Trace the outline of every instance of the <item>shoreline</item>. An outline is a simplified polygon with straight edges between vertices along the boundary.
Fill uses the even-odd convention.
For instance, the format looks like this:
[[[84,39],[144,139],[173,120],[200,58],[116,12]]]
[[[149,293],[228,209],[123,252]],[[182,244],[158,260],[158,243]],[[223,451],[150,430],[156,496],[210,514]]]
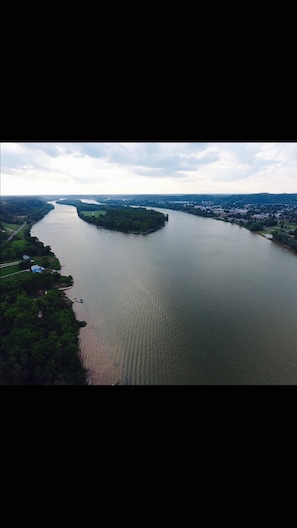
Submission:
[[[113,363],[112,359],[108,357],[108,353],[103,348],[97,337],[93,335],[92,328],[89,326],[86,331],[81,327],[79,330],[79,358],[83,367],[86,369],[87,373],[86,381],[88,386],[105,385],[109,385],[110,386],[122,384],[121,373],[116,371],[119,369]],[[71,299],[64,293],[64,296],[72,310],[76,320],[80,324],[80,312],[86,310],[83,304],[78,301],[74,301]],[[98,348],[99,353],[95,363],[89,358],[88,349],[93,347]],[[59,288],[61,291],[66,292],[75,286],[74,280],[72,286],[62,286]],[[268,240],[270,239],[260,232],[253,232],[253,234],[259,234]],[[237,222],[226,222],[227,223],[234,223],[239,227],[244,227],[247,229],[244,225],[240,226]],[[222,218],[210,217],[211,219],[222,221]],[[105,227],[97,226],[99,228],[110,231],[113,231]],[[284,249],[290,249],[279,243],[277,244]],[[88,325],[89,321],[88,320],[84,326]],[[143,233],[132,233],[138,235]],[[58,257],[54,254],[60,264]],[[59,271],[61,274],[62,267]],[[294,253],[292,250],[290,253]],[[196,216],[200,215],[192,215]]]
[[[56,284],[51,288],[60,291],[63,295],[63,299],[66,305],[72,312],[75,322],[76,326],[79,328],[77,336],[78,343],[77,344],[77,353],[81,366],[86,372],[85,381],[86,385],[90,385],[89,378],[89,371],[85,365],[83,360],[82,355],[80,344],[80,337],[81,331],[87,324],[87,322],[78,318],[73,307],[74,302],[71,298],[66,295],[65,291],[72,289],[74,285],[74,281],[71,275],[72,284],[65,286],[62,285]],[[56,254],[51,250],[51,257],[54,257],[57,266],[58,263],[57,269],[47,268],[49,274],[54,272],[62,278],[67,276],[62,275],[62,266],[60,261]],[[40,221],[39,219],[38,221],[33,223],[30,227],[29,235],[32,239],[31,230],[36,223]],[[44,245],[43,241],[39,239],[38,240]]]
[[[297,256],[297,254],[292,247],[288,246],[285,244],[283,244],[277,240],[274,239],[272,234],[271,232],[271,237],[266,235],[270,235],[269,233],[264,233],[260,231],[252,231],[245,226],[246,225],[241,225],[237,222],[233,222],[227,221],[222,218],[221,218],[213,216],[204,217],[202,214],[201,216],[187,211],[187,213],[202,218],[208,218],[219,221],[223,221],[225,223],[229,223],[233,225],[237,225],[238,227],[243,228],[249,231],[254,234],[259,235],[268,240],[287,250],[292,254],[296,256]],[[186,211],[182,211],[182,209],[179,210],[182,212],[186,212]]]
[[[234,224],[249,231],[254,234],[262,236],[268,240],[270,240],[275,243],[280,247],[288,251],[292,254],[296,256],[297,254],[293,248],[274,239],[271,232],[271,238],[265,235],[269,235],[269,233],[265,234],[260,231],[252,231],[245,226],[244,222],[241,226],[238,221],[232,221],[226,220],[222,217],[210,215],[198,214],[190,210],[185,210],[182,208],[169,207],[167,203],[167,205],[158,205],[158,208],[163,209],[170,211],[176,211],[188,214],[190,214],[199,218],[205,218],[223,222],[228,223],[234,225]]]
[[[91,324],[88,328],[86,333],[85,327],[91,323],[88,316],[87,308],[84,304],[84,300],[79,297],[70,298],[76,295],[76,286],[72,275],[72,284],[68,285],[63,284],[63,280],[60,284],[55,285],[52,287],[62,293],[64,303],[71,309],[76,324],[79,328],[78,335],[77,352],[80,363],[86,373],[85,384],[88,386],[102,385],[111,386],[122,384],[122,376],[117,365],[114,364],[113,359],[109,356],[108,351],[105,351],[97,337],[92,330]],[[51,249],[51,253],[58,263],[59,268],[55,270],[62,278],[63,266],[55,253]],[[89,350],[95,348],[99,350],[95,363],[90,360]],[[50,267],[47,269],[49,274],[52,270]],[[31,228],[30,230],[30,238],[31,236]],[[39,238],[38,240],[44,244]]]
[[[266,233],[266,234],[259,231],[255,231],[254,234],[259,235],[266,239],[266,240],[270,241],[274,243],[280,247],[287,250],[292,254],[296,256],[297,256],[297,254],[291,247],[281,243],[278,241],[274,239],[272,234]],[[238,226],[241,227],[245,227],[243,226]]]
[[[87,384],[90,386],[110,386],[122,384],[122,376],[118,364],[114,362],[114,359],[111,355],[109,350],[107,350],[100,340],[100,336],[94,331],[92,319],[90,319],[87,306],[78,299],[78,300],[71,301],[72,305],[72,309],[75,315],[76,320],[80,320],[83,319],[86,324],[80,328],[79,339],[79,348],[81,361],[87,372]],[[93,349],[98,351],[95,357],[92,353]]]

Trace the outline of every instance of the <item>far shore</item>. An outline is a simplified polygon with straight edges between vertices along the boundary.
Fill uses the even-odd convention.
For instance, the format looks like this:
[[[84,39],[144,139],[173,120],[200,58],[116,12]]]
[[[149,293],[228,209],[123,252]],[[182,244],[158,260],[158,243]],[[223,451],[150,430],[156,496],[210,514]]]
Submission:
[[[237,222],[233,222],[227,221],[222,218],[213,216],[203,217],[205,216],[196,215],[199,217],[204,218],[208,218],[216,220],[225,222],[226,223],[230,223],[246,229],[252,233],[255,234],[259,235],[263,237],[267,240],[269,240],[273,242],[279,246],[287,250],[292,254],[296,256],[297,256],[296,252],[289,246],[285,244],[283,244],[278,241],[274,239],[272,233],[264,233],[261,231],[252,231],[248,229],[245,225],[245,224],[241,225]],[[183,212],[182,210],[179,211]],[[193,213],[188,213],[191,214]]]

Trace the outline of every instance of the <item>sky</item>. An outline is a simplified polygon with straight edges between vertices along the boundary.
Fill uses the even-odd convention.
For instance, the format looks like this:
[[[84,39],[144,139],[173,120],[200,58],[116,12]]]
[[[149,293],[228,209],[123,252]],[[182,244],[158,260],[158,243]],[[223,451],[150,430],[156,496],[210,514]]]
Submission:
[[[1,147],[1,195],[28,195],[107,194],[242,194],[266,192],[271,193],[297,193],[297,142],[71,142],[67,143],[57,142],[2,142]]]

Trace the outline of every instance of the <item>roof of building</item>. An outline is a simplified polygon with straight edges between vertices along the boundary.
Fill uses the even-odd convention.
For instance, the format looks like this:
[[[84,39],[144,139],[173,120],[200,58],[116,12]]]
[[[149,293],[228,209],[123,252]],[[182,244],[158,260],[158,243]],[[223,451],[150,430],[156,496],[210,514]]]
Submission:
[[[39,272],[39,273],[45,270],[45,268],[41,266],[37,265],[33,265],[32,267],[31,265],[31,270],[34,274],[34,272]]]

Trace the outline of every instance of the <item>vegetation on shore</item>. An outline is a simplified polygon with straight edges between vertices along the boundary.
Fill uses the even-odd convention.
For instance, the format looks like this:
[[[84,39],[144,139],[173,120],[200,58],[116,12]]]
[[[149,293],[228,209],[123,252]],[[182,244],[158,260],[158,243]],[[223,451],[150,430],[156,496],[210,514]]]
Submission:
[[[83,203],[79,200],[62,200],[56,203],[67,205],[71,205],[75,206],[79,217],[87,222],[103,228],[129,233],[138,234],[149,234],[163,227],[169,216],[155,210],[147,209],[142,207],[138,207],[103,205],[89,204]]]
[[[297,254],[297,228],[291,233],[293,234],[288,234],[281,229],[275,230],[273,231],[272,236],[274,241],[280,244],[284,247],[290,250],[291,250]]]
[[[196,216],[234,223],[251,231],[258,234],[270,235],[271,240],[297,254],[297,194],[279,194],[275,195],[266,193],[259,194],[237,195],[191,195],[167,196],[159,195],[127,199],[127,203],[131,205],[138,204],[145,206],[170,209],[185,212]],[[112,202],[114,205],[122,203],[122,199],[118,198]],[[246,208],[244,214],[241,213],[242,208]]]
[[[238,225],[258,234],[271,235],[271,240],[278,243],[285,248],[286,248],[297,254],[297,224],[292,224],[291,228],[287,226],[284,222],[279,223],[274,217],[268,217],[263,220],[258,220],[251,217],[246,223],[241,220],[232,219],[230,223],[237,223]],[[197,210],[200,212],[196,213],[197,209],[193,209],[193,210],[186,211],[200,216],[209,217],[221,220],[212,211],[208,212]],[[229,221],[227,217],[225,217],[225,221]]]
[[[61,276],[58,270],[62,267],[49,246],[45,246],[35,237],[30,237],[30,229],[33,223],[41,218],[51,210],[43,200],[17,197],[1,203],[0,215],[1,229],[1,245],[0,308],[1,312],[0,325],[0,384],[9,385],[87,385],[86,371],[81,362],[79,350],[79,330],[85,323],[76,320],[71,303],[60,288],[73,285],[72,276]],[[41,273],[32,273],[30,269],[32,261],[46,269]],[[24,223],[28,224],[8,242],[9,237],[14,231],[14,227]]]
[[[15,385],[86,385],[87,381],[86,371],[81,362],[79,348],[79,330],[85,323],[76,320],[71,303],[60,288],[73,285],[72,276],[65,277],[59,274],[61,267],[58,260],[51,250],[50,246],[46,246],[35,237],[30,236],[31,227],[54,207],[41,199],[25,197],[5,197],[0,204],[0,384]],[[84,204],[78,200],[60,202],[75,206],[80,217],[86,221],[95,225],[129,233],[149,233],[164,226],[168,216],[153,210],[144,209],[144,207],[164,207],[183,211],[200,216],[220,219],[212,209],[197,209],[193,204],[189,205],[166,201],[160,203],[151,199],[147,201],[130,201],[130,206],[125,206],[119,201],[113,204],[98,206],[91,204]],[[275,211],[271,210],[265,221],[257,220],[256,215],[248,214],[246,223],[238,218],[225,217],[225,221],[233,221],[254,232],[270,234],[274,241],[297,253],[297,221],[293,212],[285,218],[275,219]],[[41,273],[30,273],[32,261],[46,269]],[[297,195],[290,197],[292,209],[296,203]],[[245,205],[246,197],[240,197],[240,204]],[[281,195],[279,203],[283,200],[288,198]],[[141,204],[143,207],[131,207]],[[262,198],[257,196],[260,204]]]

